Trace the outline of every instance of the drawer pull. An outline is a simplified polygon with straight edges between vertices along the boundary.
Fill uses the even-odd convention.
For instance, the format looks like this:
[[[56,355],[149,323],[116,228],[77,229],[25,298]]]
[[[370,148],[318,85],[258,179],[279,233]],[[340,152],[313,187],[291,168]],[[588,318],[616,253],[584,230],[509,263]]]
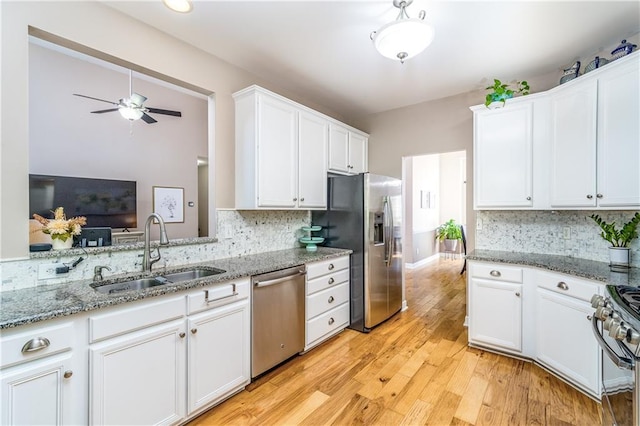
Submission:
[[[46,348],[50,346],[50,342],[49,339],[41,337],[36,337],[26,342],[22,348],[21,352],[26,353],[38,351]]]
[[[328,322],[329,325],[332,325],[335,321],[333,317],[331,317]]]
[[[328,270],[333,270],[335,266],[334,265],[333,263],[332,263],[328,265]]]
[[[328,303],[331,303],[335,300],[333,296],[330,296],[328,299]]]
[[[197,328],[194,328],[190,330],[192,334],[196,334],[197,332]]]
[[[236,296],[238,295],[235,282],[231,284],[232,288],[232,293],[228,295],[224,296],[214,299],[209,300],[209,290],[207,289],[204,290],[205,296],[205,303],[208,304],[217,301]]]
[[[328,280],[328,284],[330,285],[334,283],[335,281],[336,280],[332,277]]]
[[[491,272],[490,270],[490,275],[494,277],[501,277],[501,272],[497,270],[492,270]]]
[[[72,378],[73,372],[70,370],[68,370],[64,372],[63,377],[66,379],[70,378],[71,376]]]
[[[564,282],[560,281],[562,282],[558,282],[557,287],[558,288],[565,291],[569,290],[569,289],[568,285]]]

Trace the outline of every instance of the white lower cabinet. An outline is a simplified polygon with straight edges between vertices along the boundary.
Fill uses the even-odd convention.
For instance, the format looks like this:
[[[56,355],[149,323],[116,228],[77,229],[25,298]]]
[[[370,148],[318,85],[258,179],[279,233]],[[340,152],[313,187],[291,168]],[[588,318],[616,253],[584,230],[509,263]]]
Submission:
[[[92,346],[90,352],[91,381],[90,414],[92,425],[141,425],[174,424],[185,418],[186,366],[186,354],[185,323],[183,319],[171,322],[111,339]]]
[[[0,393],[2,397],[0,408],[0,425],[70,425],[87,423],[87,386],[86,357],[78,344],[87,330],[80,319],[75,321],[65,320],[54,320],[43,325],[37,324],[2,331],[0,338]]]
[[[189,317],[188,370],[188,410],[191,414],[218,401],[248,384],[250,380],[250,314],[248,300],[246,300]]]
[[[475,278],[471,278],[470,283],[470,316],[469,341],[473,343],[484,344],[501,349],[520,353],[522,349],[522,284]]]
[[[350,293],[350,256],[344,256],[339,258],[307,264],[305,314],[306,321],[305,344],[305,351],[317,345],[341,331],[349,325],[350,315],[349,307]]]

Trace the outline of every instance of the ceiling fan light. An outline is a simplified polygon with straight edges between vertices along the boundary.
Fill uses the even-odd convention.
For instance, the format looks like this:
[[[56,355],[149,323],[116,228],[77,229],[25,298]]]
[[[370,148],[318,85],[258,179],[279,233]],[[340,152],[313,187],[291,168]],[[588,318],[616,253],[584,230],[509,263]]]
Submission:
[[[177,12],[182,13],[187,13],[191,11],[193,7],[191,0],[163,0],[163,3],[170,9]]]
[[[121,115],[124,118],[132,121],[140,119],[143,115],[143,111],[140,109],[128,107],[120,107],[118,111]]]
[[[432,27],[421,19],[415,18],[394,21],[383,26],[372,37],[376,49],[385,57],[403,62],[425,50],[431,43],[434,37],[434,31]]]

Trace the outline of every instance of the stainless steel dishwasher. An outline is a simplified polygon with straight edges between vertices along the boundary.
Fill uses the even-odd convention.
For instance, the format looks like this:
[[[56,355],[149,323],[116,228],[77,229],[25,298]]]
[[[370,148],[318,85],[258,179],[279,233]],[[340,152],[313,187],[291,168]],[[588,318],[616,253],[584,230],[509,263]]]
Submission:
[[[251,377],[253,378],[300,352],[304,349],[305,331],[305,265],[297,267],[285,269],[252,277],[252,350]]]

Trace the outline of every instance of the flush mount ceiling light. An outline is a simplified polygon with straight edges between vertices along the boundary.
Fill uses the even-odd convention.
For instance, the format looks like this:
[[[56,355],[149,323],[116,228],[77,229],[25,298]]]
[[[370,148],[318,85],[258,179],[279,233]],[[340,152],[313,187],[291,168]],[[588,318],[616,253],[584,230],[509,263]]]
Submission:
[[[374,31],[369,35],[377,50],[384,56],[391,59],[398,60],[402,63],[423,51],[432,42],[434,35],[434,31],[432,27],[424,21],[425,15],[425,10],[421,11],[418,18],[409,18],[405,8],[412,4],[413,0],[393,0],[393,5],[401,10],[400,11],[395,21],[389,23],[383,26],[377,31]]]
[[[170,9],[177,12],[183,13],[187,13],[191,11],[193,7],[191,0],[163,0],[163,3]]]

